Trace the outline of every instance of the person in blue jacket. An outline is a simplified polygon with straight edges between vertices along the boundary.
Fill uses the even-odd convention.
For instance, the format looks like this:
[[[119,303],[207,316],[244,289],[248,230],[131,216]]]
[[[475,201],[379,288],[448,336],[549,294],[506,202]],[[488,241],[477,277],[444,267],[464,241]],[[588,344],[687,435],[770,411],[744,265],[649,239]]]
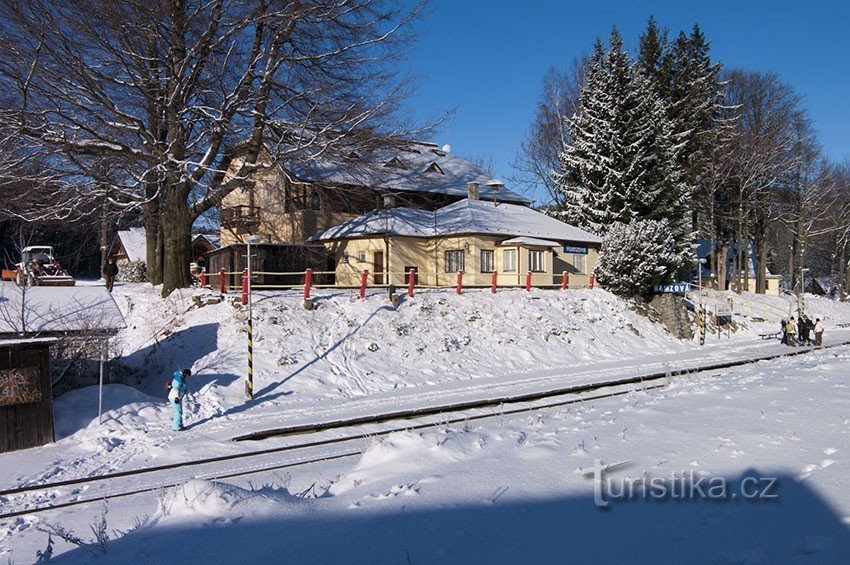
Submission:
[[[174,372],[170,387],[170,391],[168,397],[169,403],[172,405],[173,415],[172,429],[176,431],[184,431],[182,412],[182,401],[187,391],[187,386],[186,382],[191,373],[190,369],[185,369],[181,372]]]

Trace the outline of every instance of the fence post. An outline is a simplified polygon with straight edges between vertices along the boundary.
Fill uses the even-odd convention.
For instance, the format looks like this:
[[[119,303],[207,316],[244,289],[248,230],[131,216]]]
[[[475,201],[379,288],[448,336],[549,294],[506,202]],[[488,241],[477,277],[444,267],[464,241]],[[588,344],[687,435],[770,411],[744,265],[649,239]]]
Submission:
[[[568,272],[564,271],[562,273],[561,290],[568,290],[569,284],[569,276]]]
[[[304,300],[310,300],[310,294],[312,282],[312,269],[308,268],[305,272],[305,276],[304,285],[305,283],[304,292]]]
[[[247,305],[248,301],[248,271],[245,267],[242,274],[242,290],[241,301],[242,305]]]
[[[220,294],[227,294],[226,273],[226,269],[222,266],[219,271],[220,281]]]
[[[412,268],[408,272],[408,286],[407,293],[408,297],[414,297],[415,278],[416,270]]]
[[[595,274],[592,273],[590,276],[589,281],[589,288],[592,290],[594,288],[595,278]]]
[[[366,289],[369,273],[368,269],[363,271],[361,277],[361,281],[359,293],[359,298],[361,299],[365,298]]]
[[[456,292],[458,295],[462,294],[463,276],[463,271],[459,271],[457,277],[457,281]]]
[[[498,275],[497,271],[492,272],[491,281],[491,293],[494,294],[496,293],[497,289]]]
[[[526,292],[530,292],[531,288],[532,276],[532,272],[528,270],[526,277],[526,281],[525,288]]]
[[[206,288],[208,284],[208,280],[207,273],[205,268],[203,268],[200,275],[200,285],[202,288]]]

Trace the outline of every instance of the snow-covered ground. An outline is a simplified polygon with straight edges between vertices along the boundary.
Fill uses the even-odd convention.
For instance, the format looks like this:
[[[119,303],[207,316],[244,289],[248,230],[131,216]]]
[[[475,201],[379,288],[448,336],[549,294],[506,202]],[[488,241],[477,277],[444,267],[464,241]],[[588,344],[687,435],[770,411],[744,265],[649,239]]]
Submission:
[[[496,418],[419,433],[401,432],[373,442],[360,457],[227,484],[193,480],[175,490],[109,502],[109,528],[127,531],[137,519],[145,524],[107,544],[106,562],[167,563],[185,559],[215,563],[273,560],[303,562],[550,561],[554,560],[642,562],[847,562],[850,515],[846,461],[850,415],[846,370],[850,347],[760,364],[715,376],[681,377],[658,390],[515,417]],[[57,444],[0,456],[2,488],[257,448],[225,441],[243,431],[501,392],[596,380],[650,368],[784,350],[756,335],[779,325],[762,310],[787,308],[787,299],[746,297],[735,304],[737,333],[710,337],[706,347],[680,342],[605,291],[465,293],[424,292],[392,309],[383,294],[358,301],[348,292],[324,294],[314,312],[302,309],[298,294],[258,294],[255,304],[255,401],[243,400],[245,310],[226,303],[195,309],[190,294],[175,294],[164,302],[146,285],[118,285],[115,294],[129,327],[116,338],[113,349],[124,356],[119,373],[128,383],[105,386],[105,423],[97,426],[95,386],[68,393],[56,401]],[[668,476],[693,470],[728,479],[736,489],[744,472],[778,478],[780,499],[760,502],[613,501],[608,511],[594,507],[593,481],[582,476],[596,461],[633,463],[611,476]],[[86,538],[101,511],[97,504],[0,523],[0,558],[29,563],[46,545],[45,523],[62,524]],[[170,371],[192,367],[187,433],[170,433],[163,383]],[[827,319],[827,342],[850,335],[836,325],[850,320],[848,306],[810,297],[807,306],[812,315]],[[71,563],[93,557],[54,537],[54,553]]]

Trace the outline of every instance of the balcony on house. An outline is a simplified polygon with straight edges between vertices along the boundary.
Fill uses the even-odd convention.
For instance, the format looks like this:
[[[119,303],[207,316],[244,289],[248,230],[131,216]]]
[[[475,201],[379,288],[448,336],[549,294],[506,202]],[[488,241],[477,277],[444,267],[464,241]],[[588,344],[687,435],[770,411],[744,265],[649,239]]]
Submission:
[[[223,207],[221,210],[221,222],[223,227],[248,229],[258,227],[260,220],[260,208],[255,206],[243,205],[235,205],[237,206]]]

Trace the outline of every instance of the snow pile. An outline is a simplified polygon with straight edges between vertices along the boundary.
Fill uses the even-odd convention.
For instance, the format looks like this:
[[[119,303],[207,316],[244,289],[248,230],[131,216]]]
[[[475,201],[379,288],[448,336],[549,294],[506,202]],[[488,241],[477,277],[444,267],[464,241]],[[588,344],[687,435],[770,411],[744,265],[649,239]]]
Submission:
[[[336,496],[351,490],[389,479],[401,473],[406,474],[420,472],[424,470],[469,458],[474,447],[478,445],[469,437],[457,438],[457,434],[442,434],[429,437],[423,434],[407,431],[393,433],[372,443],[364,452],[358,462],[351,470],[332,485],[329,492]],[[408,489],[408,495],[416,492]]]
[[[353,292],[331,292],[317,297],[317,310],[305,311],[298,293],[256,293],[254,305],[254,367],[256,392],[288,394],[279,398],[281,403],[328,398],[354,398],[397,389],[525,372],[570,364],[633,356],[638,352],[677,352],[686,347],[660,326],[632,311],[627,303],[602,289],[564,292],[508,290],[495,294],[472,290],[460,296],[448,291],[422,292],[411,298],[404,297],[396,310],[381,293],[357,301]],[[165,303],[149,285],[125,285],[116,288],[119,302],[126,311],[129,328],[116,339],[116,349],[123,352],[122,365],[132,376],[128,382],[153,395],[164,396],[161,380],[175,370],[188,367],[193,369],[192,387],[203,417],[222,413],[244,396],[240,378],[245,372],[245,311],[226,302],[194,310],[190,295],[173,294]]]
[[[218,524],[235,523],[246,517],[277,515],[292,512],[299,503],[307,502],[291,495],[284,489],[265,488],[257,490],[247,490],[231,484],[197,479],[192,479],[182,485],[172,488],[165,492],[161,499],[158,511],[152,522],[158,524],[186,521],[198,521],[205,522],[214,521]]]

